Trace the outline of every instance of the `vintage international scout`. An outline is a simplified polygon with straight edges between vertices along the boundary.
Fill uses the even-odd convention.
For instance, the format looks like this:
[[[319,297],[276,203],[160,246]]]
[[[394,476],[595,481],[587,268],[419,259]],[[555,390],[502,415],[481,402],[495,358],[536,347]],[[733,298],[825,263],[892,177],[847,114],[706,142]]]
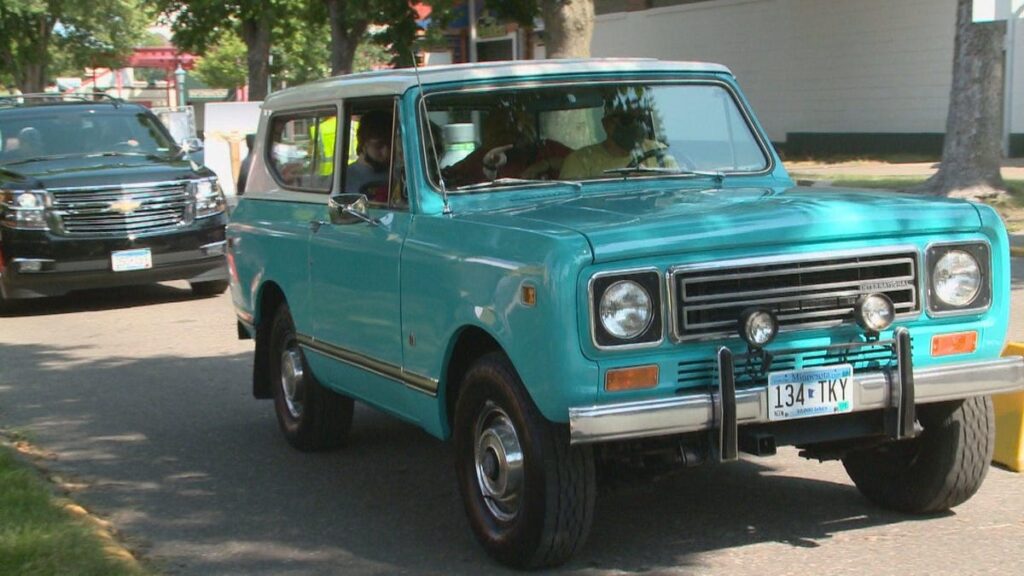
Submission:
[[[254,396],[274,399],[277,420],[288,441],[301,451],[336,447],[346,438],[355,399],[418,425],[440,439],[453,438],[457,480],[471,528],[486,550],[500,562],[519,567],[551,566],[566,561],[585,539],[593,519],[596,463],[624,466],[692,465],[736,460],[739,452],[770,456],[780,445],[798,446],[808,458],[840,460],[863,495],[881,506],[914,514],[944,510],[968,500],[981,485],[993,450],[992,394],[1024,386],[1022,359],[999,357],[1010,317],[1008,235],[995,211],[984,205],[879,192],[795,188],[728,69],[718,65],[640,60],[584,60],[485,64],[377,72],[330,79],[274,93],[264,103],[248,186],[228,227],[228,260],[240,338],[255,338]]]

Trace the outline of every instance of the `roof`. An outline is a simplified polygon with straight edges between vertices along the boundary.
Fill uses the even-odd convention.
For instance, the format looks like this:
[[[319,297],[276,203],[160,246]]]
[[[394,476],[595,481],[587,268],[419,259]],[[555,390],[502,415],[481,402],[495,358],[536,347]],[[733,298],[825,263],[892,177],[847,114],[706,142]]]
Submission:
[[[596,58],[587,59],[532,60],[428,66],[419,69],[419,77],[424,85],[461,81],[511,79],[521,77],[537,77],[570,74],[660,72],[732,74],[726,66],[711,63],[664,61],[653,59]],[[411,67],[336,76],[276,92],[267,98],[266,107],[273,108],[336,99],[341,88],[351,95],[364,96],[399,94],[418,83],[416,73]]]

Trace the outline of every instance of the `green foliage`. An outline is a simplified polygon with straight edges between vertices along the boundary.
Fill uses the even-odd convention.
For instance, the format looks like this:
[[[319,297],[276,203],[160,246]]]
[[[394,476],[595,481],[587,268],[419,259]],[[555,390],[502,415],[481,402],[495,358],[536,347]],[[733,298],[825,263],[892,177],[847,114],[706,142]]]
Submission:
[[[110,557],[104,552],[102,543],[88,527],[57,507],[50,493],[35,473],[15,462],[7,448],[0,446],[0,544],[0,574],[21,575],[60,575],[69,574],[105,576],[144,574],[141,569]]]
[[[496,15],[499,19],[512,21],[524,26],[532,26],[535,17],[540,16],[540,7],[537,0],[490,0],[485,3],[485,7]]]
[[[205,55],[197,63],[193,72],[200,81],[213,88],[233,88],[244,85],[247,79],[246,58],[246,46],[232,30],[223,34],[218,43],[210,48]]]

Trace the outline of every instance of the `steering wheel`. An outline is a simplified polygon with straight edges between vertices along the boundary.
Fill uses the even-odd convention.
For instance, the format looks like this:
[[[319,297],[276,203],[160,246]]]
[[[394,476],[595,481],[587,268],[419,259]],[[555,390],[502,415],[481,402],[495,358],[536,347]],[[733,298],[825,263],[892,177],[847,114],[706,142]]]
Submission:
[[[692,170],[696,169],[696,162],[688,155],[684,153],[680,153],[669,155],[667,152],[668,148],[657,147],[645,151],[640,155],[632,159],[626,168],[637,168],[651,158],[656,158],[661,165],[663,159],[667,157],[672,158],[681,170]]]

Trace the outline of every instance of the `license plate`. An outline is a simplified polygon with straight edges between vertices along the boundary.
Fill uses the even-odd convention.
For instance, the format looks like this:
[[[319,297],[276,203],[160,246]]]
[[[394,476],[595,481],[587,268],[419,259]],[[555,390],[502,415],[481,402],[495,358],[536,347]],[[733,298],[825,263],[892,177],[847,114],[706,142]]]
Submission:
[[[152,268],[152,256],[150,248],[142,248],[112,252],[111,256],[112,270],[115,272],[141,270]]]
[[[853,369],[851,364],[843,364],[788,371],[770,372],[768,380],[768,414],[771,421],[787,420],[851,412],[853,408]]]

